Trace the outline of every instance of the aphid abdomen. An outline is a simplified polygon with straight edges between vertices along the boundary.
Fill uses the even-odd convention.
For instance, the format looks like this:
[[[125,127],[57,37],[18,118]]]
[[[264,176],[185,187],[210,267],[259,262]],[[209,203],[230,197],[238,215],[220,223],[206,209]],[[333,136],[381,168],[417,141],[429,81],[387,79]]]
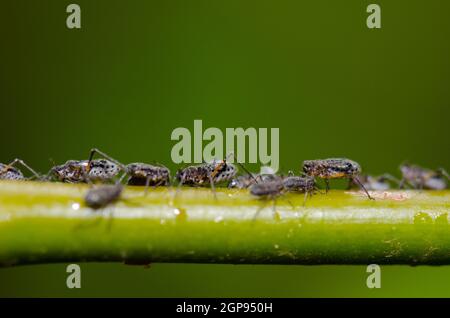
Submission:
[[[127,171],[131,176],[128,182],[129,185],[138,185],[143,186],[148,184],[150,186],[165,186],[169,184],[170,178],[170,174],[169,170],[165,167],[161,167],[140,163],[135,163],[127,166]]]
[[[310,177],[305,177],[291,176],[283,179],[283,186],[287,191],[304,192],[309,192],[313,191],[315,187],[315,183],[314,178]]]
[[[227,163],[226,163],[220,171],[215,175],[213,179],[214,183],[218,183],[232,180],[236,175],[237,174],[237,170],[235,166],[231,164]]]
[[[0,164],[0,180],[24,180],[25,178],[21,171],[13,167],[8,166],[4,164]]]
[[[97,160],[93,160],[91,161],[89,170],[87,174],[88,178],[92,181],[107,181],[112,179],[119,174],[120,170],[119,166],[112,162],[104,159]]]
[[[184,185],[195,186],[200,186],[205,185],[210,183],[209,177],[212,171],[208,165],[204,164],[205,165],[190,166],[178,171],[176,177],[177,180]]]
[[[283,190],[283,186],[282,182],[276,181],[269,181],[267,182],[261,183],[257,183],[251,186],[250,189],[250,193],[255,196],[262,197],[272,197],[281,194],[282,190]]]
[[[434,190],[445,190],[447,187],[447,181],[441,177],[437,176],[425,180],[424,184],[424,188]]]
[[[106,206],[119,198],[123,190],[123,187],[120,183],[115,185],[103,185],[90,189],[87,193],[85,197],[85,204],[89,207],[94,209],[98,209]]]

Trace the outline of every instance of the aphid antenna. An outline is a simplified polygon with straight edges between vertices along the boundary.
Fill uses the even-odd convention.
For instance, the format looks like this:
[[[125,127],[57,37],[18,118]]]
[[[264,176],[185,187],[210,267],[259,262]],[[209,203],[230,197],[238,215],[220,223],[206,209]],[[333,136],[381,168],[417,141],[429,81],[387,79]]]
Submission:
[[[437,172],[443,176],[444,176],[449,180],[450,180],[450,176],[448,172],[443,168],[439,168],[438,167]]]
[[[90,154],[88,162],[88,170],[90,169],[91,161],[92,161],[94,156],[96,153],[108,160],[114,163],[120,167],[125,173],[128,173],[126,166],[120,162],[103,152],[96,148],[92,148],[90,152]]]
[[[41,174],[40,180],[43,181],[51,181],[52,179],[52,175],[53,169],[56,165],[56,163],[53,158],[49,158],[49,160],[51,164],[52,168],[46,173],[48,174],[42,175]]]
[[[227,156],[225,160],[224,161],[228,160],[230,157],[231,155],[234,159],[234,163],[235,161],[250,177],[256,182],[254,183],[258,183],[257,179],[254,176],[243,164],[238,161],[236,155],[235,156],[234,152],[230,152]]]
[[[209,178],[212,192],[213,192],[214,198],[216,200],[217,200],[217,196],[214,183],[213,177],[210,174]]]
[[[35,177],[36,179],[40,179],[41,177],[41,175],[40,175],[28,165],[22,160],[17,158],[12,161],[12,162],[7,165],[7,167],[12,167],[18,164],[19,164],[25,168],[30,172],[33,174],[33,177],[31,178]]]
[[[356,182],[360,187],[360,188],[364,190],[364,191],[368,197],[369,199],[374,200],[375,200],[374,198],[370,196],[369,192],[367,190],[358,178],[359,177],[353,177],[352,180]]]
[[[397,178],[391,175],[391,174],[386,173],[379,176],[382,178],[384,178],[397,184],[401,184],[399,183],[402,181]]]

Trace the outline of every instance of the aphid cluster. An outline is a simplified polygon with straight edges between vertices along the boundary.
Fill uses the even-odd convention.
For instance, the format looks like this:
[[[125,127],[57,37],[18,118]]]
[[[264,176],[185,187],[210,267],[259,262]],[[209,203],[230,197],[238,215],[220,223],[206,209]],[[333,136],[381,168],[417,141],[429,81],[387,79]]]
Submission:
[[[304,160],[301,169],[301,175],[296,176],[291,172],[286,176],[276,174],[266,169],[257,174],[250,173],[243,165],[239,164],[245,173],[238,175],[238,168],[226,159],[188,166],[177,171],[175,179],[179,186],[192,186],[196,187],[209,186],[214,190],[215,185],[227,183],[228,188],[241,189],[249,189],[249,193],[256,197],[266,199],[274,199],[288,192],[301,193],[306,197],[318,190],[316,179],[323,179],[328,192],[331,179],[348,179],[350,188],[358,187],[364,191],[368,198],[372,199],[368,191],[387,190],[392,188],[392,184],[396,184],[401,188],[406,186],[416,189],[425,189],[442,190],[448,187],[449,174],[443,169],[432,170],[415,165],[403,164],[399,167],[403,178],[399,180],[388,174],[377,176],[362,175],[360,165],[353,160],[342,158],[328,158],[330,159]],[[46,175],[40,175],[19,158],[8,164],[0,164],[0,180],[24,180],[37,179],[43,181],[56,181],[70,183],[88,183],[93,185],[86,195],[85,200],[86,205],[94,209],[98,209],[106,206],[119,198],[123,190],[123,182],[128,185],[145,186],[146,191],[149,187],[167,186],[171,184],[171,178],[169,169],[161,164],[135,163],[123,164],[100,150],[94,148],[90,152],[88,160],[70,160],[60,165],[54,165]],[[31,176],[26,178],[16,165],[20,165],[29,171]],[[93,159],[96,154],[103,158]]]

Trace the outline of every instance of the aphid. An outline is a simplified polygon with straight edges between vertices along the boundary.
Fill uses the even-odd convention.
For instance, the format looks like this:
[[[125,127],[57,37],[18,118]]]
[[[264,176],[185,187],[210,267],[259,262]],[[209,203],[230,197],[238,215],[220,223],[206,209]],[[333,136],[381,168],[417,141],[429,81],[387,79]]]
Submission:
[[[169,169],[164,166],[160,165],[152,165],[144,163],[131,163],[126,166],[104,153],[99,150],[94,148],[91,152],[89,161],[95,162],[92,159],[96,152],[113,163],[122,170],[128,175],[127,184],[130,185],[145,185],[147,189],[149,186],[164,186],[169,185],[170,181],[170,173]]]
[[[115,201],[119,198],[123,190],[122,184],[118,183],[113,185],[103,185],[95,186],[89,190],[85,196],[85,204],[89,207],[93,209],[98,209],[103,208]]]
[[[205,163],[197,165],[189,166],[183,169],[177,171],[176,175],[176,179],[178,180],[180,185],[200,186],[209,185],[214,189],[214,185],[221,182],[230,181],[237,173],[238,169],[234,164],[228,163],[226,159],[219,161],[214,160],[210,163]]]
[[[416,189],[423,189],[442,190],[447,188],[448,182],[445,178],[449,179],[449,175],[445,170],[441,168],[436,171],[418,166],[419,165],[402,164],[400,168],[402,175],[402,179],[400,183],[400,189],[406,184]]]
[[[305,177],[289,175],[290,176],[284,177],[275,176],[270,180],[252,185],[250,188],[250,193],[255,196],[266,199],[273,199],[281,195],[286,192],[294,192],[305,193],[304,205],[308,195],[312,195],[317,188],[316,187],[314,178],[310,177]]]
[[[30,178],[35,178],[40,179],[40,175],[29,166],[22,160],[17,158],[12,161],[12,162],[8,164],[4,164],[0,163],[0,180],[25,180],[27,179],[20,170],[14,167],[17,163],[21,165],[31,172],[34,175]]]
[[[342,158],[331,158],[329,159],[309,160],[303,161],[303,171],[307,176],[314,177],[318,177],[325,180],[326,186],[326,191],[330,190],[329,189],[329,179],[346,178],[356,183],[364,190],[367,195],[369,199],[373,199],[368,192],[364,186],[359,180],[357,176],[361,173],[361,169],[360,165],[356,162],[348,159]]]
[[[59,181],[63,182],[72,183],[89,182],[96,181],[105,182],[110,181],[119,174],[120,170],[121,170],[119,166],[113,162],[103,159],[96,160],[70,160],[61,165],[54,166],[48,174],[48,178],[55,178]]]
[[[361,174],[356,177],[360,181],[367,190],[374,191],[385,191],[391,189],[391,183],[393,182],[399,185],[400,181],[394,177],[388,174],[384,174],[379,176],[373,176]],[[360,187],[357,183],[351,180],[348,188]]]
[[[246,189],[253,185],[253,184],[258,183],[270,181],[273,181],[281,178],[281,177],[274,174],[254,174],[250,173],[248,174],[239,176],[231,180],[228,186],[228,188]]]
[[[306,201],[308,195],[312,196],[312,195],[317,189],[315,183],[315,179],[312,177],[292,176],[288,176],[283,178],[282,182],[284,190],[290,192],[297,192],[304,193],[304,201],[303,205],[305,205]]]

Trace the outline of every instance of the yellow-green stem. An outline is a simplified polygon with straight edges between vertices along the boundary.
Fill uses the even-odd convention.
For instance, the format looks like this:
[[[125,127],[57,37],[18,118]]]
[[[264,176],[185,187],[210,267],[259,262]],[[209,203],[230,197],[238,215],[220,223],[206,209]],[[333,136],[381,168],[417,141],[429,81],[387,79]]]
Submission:
[[[85,206],[82,200],[89,186],[52,183],[1,181],[0,186],[0,266],[56,262],[101,261],[125,261],[133,263],[166,262],[291,264],[450,264],[450,191],[405,191],[371,192],[376,201],[368,200],[362,192],[331,191],[327,194],[316,194],[303,205],[303,194],[288,194],[277,199],[275,209],[272,202],[255,199],[244,190],[217,189],[217,200],[209,188],[182,188],[174,200],[175,188],[150,189],[146,197],[142,187],[127,187],[120,200],[102,210],[95,211]]]

